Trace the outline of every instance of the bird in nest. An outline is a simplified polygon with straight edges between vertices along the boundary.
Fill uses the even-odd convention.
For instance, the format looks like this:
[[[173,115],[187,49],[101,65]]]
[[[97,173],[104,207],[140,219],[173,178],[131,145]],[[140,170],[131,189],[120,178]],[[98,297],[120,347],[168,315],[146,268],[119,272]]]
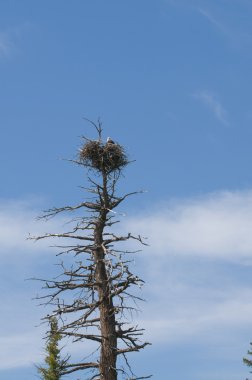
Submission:
[[[108,136],[106,143],[109,144],[115,144],[115,142],[109,137]]]

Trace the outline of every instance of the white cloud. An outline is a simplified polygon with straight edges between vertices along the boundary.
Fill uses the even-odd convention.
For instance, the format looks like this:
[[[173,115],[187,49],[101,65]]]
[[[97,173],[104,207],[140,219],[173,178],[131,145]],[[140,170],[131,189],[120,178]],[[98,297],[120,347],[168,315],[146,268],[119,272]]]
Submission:
[[[243,265],[252,263],[252,191],[234,192],[222,191],[195,198],[173,201],[167,204],[156,205],[156,211],[151,211],[146,215],[139,215],[127,222],[127,230],[149,237],[150,247],[145,249],[142,258],[142,275],[147,283],[144,293],[148,300],[147,304],[142,305],[143,313],[139,316],[140,324],[145,326],[147,338],[154,343],[172,344],[182,342],[210,341],[221,342],[233,340],[241,340],[241,336],[246,329],[249,340],[252,319],[251,280],[245,275],[250,268]]]
[[[6,369],[28,367],[40,364],[44,362],[45,354],[45,348],[44,346],[46,341],[42,339],[45,335],[45,331],[34,329],[32,332],[15,334],[16,335],[10,334],[5,336],[1,336],[0,357],[0,371]],[[69,354],[74,358],[82,359],[84,357],[88,355],[97,348],[93,342],[86,342],[85,346],[78,342],[72,346],[70,351],[63,345],[67,342],[61,343],[62,351],[62,357],[66,356]]]
[[[45,326],[38,327],[41,318],[48,313],[48,308],[38,307],[40,300],[33,300],[37,295],[42,293],[40,282],[24,281],[29,277],[39,277],[50,278],[58,272],[54,264],[59,261],[55,258],[54,251],[47,247],[56,243],[54,240],[46,239],[35,243],[27,239],[29,232],[33,236],[41,235],[47,232],[59,232],[63,229],[70,229],[69,224],[64,225],[67,220],[63,215],[45,222],[36,220],[37,216],[42,214],[40,209],[44,208],[40,199],[35,198],[24,200],[8,200],[0,199],[0,255],[1,269],[0,288],[2,292],[2,302],[4,306],[1,315],[0,335],[2,344],[0,348],[0,370],[33,366],[35,362],[37,365],[43,358],[44,334]],[[85,348],[80,350],[82,355],[88,354],[94,347],[89,344],[85,344]],[[76,356],[80,351],[79,346],[75,345],[69,352]]]
[[[228,260],[252,260],[252,191],[236,192],[223,191],[214,193],[201,197],[172,202],[168,204],[164,204],[156,205],[156,211],[151,212],[147,215],[140,215],[133,219],[128,221],[128,229],[141,232],[143,236],[148,236],[152,248],[157,256],[164,255],[183,255],[188,256],[193,255],[203,257],[217,258]]]
[[[133,218],[125,218],[122,229],[149,236],[150,248],[146,248],[140,259],[136,259],[136,266],[133,271],[142,275],[146,283],[142,295],[149,301],[139,307],[144,311],[138,315],[139,326],[147,328],[145,337],[154,343],[157,349],[159,345],[182,344],[186,342],[212,342],[216,345],[227,344],[236,340],[241,341],[241,336],[245,330],[248,341],[250,337],[252,315],[251,286],[250,276],[241,275],[244,269],[250,269],[239,264],[251,261],[252,251],[252,191],[236,192],[215,192],[205,196],[157,205],[155,210],[143,215],[137,215]],[[32,328],[47,311],[37,307],[29,301],[34,290],[26,288],[20,283],[18,294],[15,288],[10,288],[9,294],[3,298],[4,306],[2,328],[0,332],[4,342],[0,351],[0,369],[27,366],[40,360],[43,345],[40,329]],[[41,228],[33,221],[38,208],[35,202],[13,202],[0,201],[0,245],[5,247],[11,255],[20,247],[19,254],[23,262],[27,259],[36,261],[36,256],[29,253],[36,246],[39,256],[45,253],[40,247],[40,242],[34,246],[33,242],[26,242],[25,237],[28,231],[41,233]],[[55,229],[62,226],[63,219],[50,221],[42,226],[48,230]],[[48,263],[45,267],[48,275],[52,261],[48,256]],[[5,283],[7,274],[0,280],[0,286],[6,288]],[[226,270],[227,265],[232,265],[232,273]],[[18,324],[14,321],[18,317]]]
[[[158,276],[164,279],[162,285],[159,290],[163,296],[156,295],[156,299],[151,298],[150,303],[144,307],[141,324],[146,328],[146,335],[148,339],[154,343],[159,343],[172,344],[187,340],[202,341],[223,341],[223,336],[228,335],[232,331],[232,338],[234,339],[241,334],[241,328],[248,329],[251,324],[252,309],[251,292],[251,288],[226,289],[226,291],[217,291],[205,289],[200,297],[197,288],[190,287],[183,293],[175,290],[171,300],[169,294],[164,292],[165,280],[160,272]]]
[[[13,256],[20,255],[20,252],[25,250],[27,252],[44,251],[52,242],[49,238],[38,243],[28,240],[28,236],[37,236],[45,234],[47,232],[60,232],[60,230],[65,221],[64,217],[59,217],[56,219],[51,219],[46,222],[37,220],[38,215],[41,215],[41,211],[39,211],[38,200],[33,199],[33,200],[22,201],[0,200],[0,256],[8,255],[11,250]]]
[[[0,356],[0,370],[6,369],[13,368],[25,367],[31,365],[38,362],[41,358],[41,353],[39,349],[38,350],[38,345],[40,342],[39,338],[33,333],[22,334],[12,335],[1,337]]]
[[[215,95],[208,91],[201,91],[194,94],[193,95],[194,98],[200,101],[205,105],[208,107],[208,108],[214,115],[219,121],[225,125],[228,125],[229,123],[227,119],[227,112]]]

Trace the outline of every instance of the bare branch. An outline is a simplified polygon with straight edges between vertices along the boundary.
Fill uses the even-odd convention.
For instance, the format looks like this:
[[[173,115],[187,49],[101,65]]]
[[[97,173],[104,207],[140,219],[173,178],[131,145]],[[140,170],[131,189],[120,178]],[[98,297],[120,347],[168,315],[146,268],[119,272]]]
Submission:
[[[83,370],[93,368],[99,368],[99,364],[94,362],[91,362],[87,363],[80,363],[70,364],[66,365],[64,370],[62,371],[62,375],[70,374],[71,373],[75,372],[79,370]]]
[[[85,208],[95,210],[99,210],[99,205],[95,204],[91,202],[83,202],[78,205],[74,206],[66,206],[59,208],[54,208],[44,211],[44,215],[38,217],[37,219],[39,220],[44,219],[48,219],[55,216],[60,213],[69,211],[73,211],[77,210],[81,208]]]

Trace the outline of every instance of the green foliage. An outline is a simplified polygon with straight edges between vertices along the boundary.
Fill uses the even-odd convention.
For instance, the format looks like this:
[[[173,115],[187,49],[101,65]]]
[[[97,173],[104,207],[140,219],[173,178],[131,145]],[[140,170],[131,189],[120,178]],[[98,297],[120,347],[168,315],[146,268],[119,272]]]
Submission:
[[[48,340],[46,347],[45,367],[39,365],[37,368],[41,376],[41,379],[46,380],[60,380],[61,378],[62,370],[65,364],[66,364],[66,360],[62,360],[60,356],[59,342],[62,338],[58,330],[58,326],[57,319],[53,316],[50,320],[50,330]]]

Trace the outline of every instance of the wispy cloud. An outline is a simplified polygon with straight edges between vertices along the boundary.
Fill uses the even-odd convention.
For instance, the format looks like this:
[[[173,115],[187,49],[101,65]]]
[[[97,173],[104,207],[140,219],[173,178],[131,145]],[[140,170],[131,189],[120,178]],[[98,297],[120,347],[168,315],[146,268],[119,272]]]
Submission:
[[[24,333],[10,334],[5,336],[1,335],[0,358],[0,370],[27,367],[33,366],[44,361],[44,346],[45,342],[43,338],[46,332],[41,329],[37,329],[30,327],[31,332]],[[66,349],[63,342],[62,345],[63,349],[62,352],[62,356],[69,354],[73,357],[82,360],[84,355],[85,356],[89,354],[96,348],[92,342],[87,342],[84,347],[82,343],[78,343],[73,345],[71,350]]]
[[[5,337],[1,336],[0,358],[0,370],[12,368],[16,368],[25,367],[32,365],[37,362],[41,359],[41,353],[38,347],[40,342],[39,337],[35,334],[35,330],[32,333],[12,335]]]
[[[218,192],[201,197],[170,202],[169,204],[155,205],[159,210],[136,218],[129,223],[128,230],[138,231],[149,238],[150,248],[145,249],[143,274],[147,284],[144,291],[149,302],[143,306],[143,314],[139,316],[140,322],[146,329],[147,338],[156,344],[178,344],[186,342],[209,342],[216,346],[221,347],[228,342],[231,346],[236,340],[237,355],[241,357],[244,353],[244,335],[248,335],[251,328],[252,304],[250,295],[252,282],[245,274],[249,268],[245,266],[252,264],[252,191],[242,192]],[[230,273],[226,268],[232,268]]]
[[[222,191],[200,197],[174,201],[159,205],[147,214],[137,215],[133,218],[126,218],[122,225],[124,232],[141,233],[149,238],[150,248],[146,248],[141,257],[136,260],[136,266],[133,270],[143,276],[146,284],[140,297],[147,298],[149,302],[140,306],[144,311],[138,317],[140,326],[147,327],[146,336],[158,349],[159,345],[179,344],[210,341],[220,348],[223,341],[231,346],[235,339],[241,358],[244,353],[240,344],[242,331],[246,330],[248,337],[251,327],[252,309],[250,277],[239,276],[241,270],[248,267],[241,265],[251,263],[252,241],[251,233],[252,227],[252,191]],[[10,286],[8,297],[3,298],[4,307],[2,327],[0,333],[5,343],[5,349],[0,350],[0,369],[29,365],[41,359],[41,332],[31,328],[45,311],[38,310],[30,301],[32,289],[25,287],[20,283],[19,289]],[[41,233],[41,226],[34,229],[33,220],[40,206],[36,205],[32,202],[0,202],[0,245],[4,244],[9,253],[10,264],[14,253],[15,260],[19,242],[21,246],[19,271],[26,260],[37,262],[38,256],[43,258],[47,277],[53,259],[44,255],[44,251],[37,246],[37,255],[30,255],[27,244],[20,236],[30,229]],[[46,226],[46,230],[61,228],[63,220],[59,220],[58,226],[55,218],[54,224]],[[5,287],[6,273],[1,277],[0,286]],[[226,265],[232,265],[232,274],[226,272]],[[14,321],[18,315],[18,326]],[[5,233],[10,237],[5,240]],[[225,262],[225,267],[220,268]],[[75,356],[77,351],[72,351]]]
[[[33,27],[32,23],[26,22],[25,23],[7,28],[8,29],[2,30],[0,32],[0,58],[8,57],[19,51],[20,43],[20,42],[23,37],[24,33],[30,31]]]
[[[234,260],[246,260],[252,258],[252,191],[236,192],[223,191],[206,195],[202,197],[182,200],[160,205],[160,209],[148,215],[140,216],[129,223],[128,230],[140,231],[143,236],[148,236],[152,247],[157,255],[166,255],[168,251],[170,255],[177,255],[209,257],[217,259]]]
[[[214,26],[220,30],[218,31],[220,31],[226,35],[230,37],[232,37],[233,33],[231,33],[229,28],[226,25],[215,18],[212,13],[204,9],[200,8],[196,8],[199,13],[204,17]]]
[[[11,48],[10,40],[6,33],[0,32],[0,57],[3,56],[8,56],[10,52]]]
[[[239,342],[237,348],[242,358],[242,335],[245,329],[248,335],[251,328],[252,304],[250,297],[252,283],[244,274],[252,262],[252,191],[232,192],[224,191],[210,194],[196,198],[156,205],[157,211],[152,211],[145,215],[139,215],[128,223],[127,230],[140,233],[149,237],[150,248],[145,249],[142,272],[147,283],[145,291],[149,302],[144,305],[143,315],[139,317],[146,328],[147,337],[156,344],[163,343],[167,345],[182,342],[210,341],[214,344],[219,346],[230,340]],[[231,266],[231,273],[226,269]]]
[[[161,297],[156,293],[156,297],[151,297],[149,303],[144,307],[141,324],[145,327],[147,336],[152,342],[157,343],[174,344],[174,342],[195,340],[199,341],[202,339],[209,342],[214,340],[220,343],[224,341],[223,337],[231,331],[237,330],[237,334],[233,333],[233,339],[236,339],[241,332],[238,327],[242,325],[244,329],[251,327],[252,301],[250,300],[251,288],[231,287],[225,291],[221,290],[207,289],[202,286],[201,293],[197,288],[188,286],[183,289],[169,289],[165,294],[163,290],[166,289],[165,271],[160,270],[158,276],[162,281],[159,288]],[[214,336],[217,330],[220,336]]]
[[[59,232],[62,228],[62,226],[66,220],[62,216],[56,219],[52,219],[46,222],[40,221],[37,220],[37,216],[41,214],[39,210],[39,200],[31,199],[26,201],[11,201],[13,200],[6,201],[0,200],[0,256],[2,259],[12,251],[15,257],[24,251],[28,252],[43,251],[50,245],[50,240],[44,241],[38,244],[36,244],[30,240],[28,240],[29,236],[37,236],[45,234],[47,232]]]
[[[208,91],[201,91],[193,94],[193,97],[201,102],[206,106],[208,107],[208,108],[221,123],[225,125],[229,125],[229,123],[227,119],[227,112],[220,102],[214,94]]]
[[[252,35],[250,30],[244,23],[240,21],[239,16],[237,19],[237,10],[231,5],[236,3],[240,9],[239,11],[243,13],[247,16],[248,12],[251,12],[252,3],[248,0],[232,0],[211,2],[203,0],[165,0],[166,4],[176,7],[193,10],[199,14],[218,32],[220,36],[223,36],[230,45],[236,49],[240,49],[242,47],[246,48],[252,44]]]
[[[252,37],[251,33],[246,30],[245,29],[244,25],[230,25],[231,23],[226,20],[224,22],[224,15],[218,17],[212,12],[204,8],[199,7],[195,6],[194,9],[201,14],[204,18],[208,20],[208,22],[230,42],[233,47],[238,48],[242,46],[246,46],[251,45],[252,41]]]

